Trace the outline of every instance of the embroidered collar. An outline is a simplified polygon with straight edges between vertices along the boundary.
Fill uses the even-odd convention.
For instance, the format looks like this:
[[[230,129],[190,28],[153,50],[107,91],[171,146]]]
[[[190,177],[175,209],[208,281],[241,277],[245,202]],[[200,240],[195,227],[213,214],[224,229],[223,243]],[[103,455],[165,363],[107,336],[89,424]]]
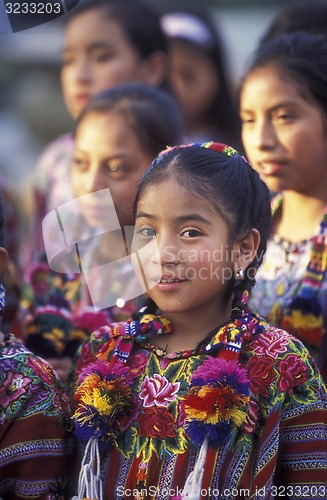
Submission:
[[[119,433],[126,429],[127,422],[132,423],[137,396],[133,388],[134,378],[126,363],[128,359],[135,341],[143,343],[147,334],[156,335],[173,333],[173,325],[163,317],[146,314],[136,321],[113,324],[107,335],[107,341],[98,352],[97,361],[83,369],[79,377],[74,399],[77,404],[77,408],[73,417],[78,437],[84,441],[92,437],[108,442],[116,443]],[[221,327],[205,348],[205,352],[212,355],[217,366],[222,362],[229,364],[228,371],[233,372],[237,368],[238,358],[243,341],[264,330],[265,322],[252,313],[241,312],[236,320]],[[202,376],[204,386],[207,377],[194,373],[197,387]],[[221,383],[217,378],[213,383]]]
[[[310,259],[308,264],[297,295],[292,300],[288,306],[282,311],[279,304],[274,308],[276,315],[282,317],[281,327],[299,338],[312,348],[318,350],[321,345],[325,329],[324,320],[321,306],[318,300],[318,295],[326,272],[327,264],[327,204],[323,215],[318,234],[311,239],[311,243]],[[272,199],[272,212],[274,216],[280,208],[282,203],[282,195],[279,194]]]

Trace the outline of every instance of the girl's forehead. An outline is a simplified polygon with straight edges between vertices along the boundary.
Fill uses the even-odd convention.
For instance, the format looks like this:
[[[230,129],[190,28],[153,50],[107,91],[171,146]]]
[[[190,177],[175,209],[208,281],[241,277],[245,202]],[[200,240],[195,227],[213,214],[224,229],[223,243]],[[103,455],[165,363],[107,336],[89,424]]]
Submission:
[[[248,73],[243,82],[240,94],[241,105],[251,96],[254,104],[257,104],[261,96],[266,95],[269,101],[279,100],[285,97],[286,100],[294,98],[308,100],[309,89],[305,83],[301,78],[297,78],[295,73],[293,73],[287,68],[280,67],[275,65],[266,65],[254,69]]]
[[[99,9],[91,9],[84,12],[82,12],[68,22],[65,28],[63,39],[64,41],[64,47],[75,41],[84,40],[90,43],[97,40],[105,40],[103,41],[111,40],[117,36],[127,41],[128,39],[123,23],[114,17],[111,18],[106,12],[103,12]]]
[[[182,182],[178,180],[175,176],[171,174],[167,174],[164,178],[155,180],[155,181],[145,186],[143,190],[139,199],[140,200],[151,197],[153,193],[160,197],[165,196],[165,198],[175,196],[175,190],[177,189],[181,194],[181,196],[185,195],[186,190]]]
[[[192,190],[191,186],[187,187],[185,186],[185,182],[177,176],[171,174],[162,180],[160,180],[148,185],[143,189],[141,194],[138,198],[137,210],[141,210],[146,207],[150,210],[154,210],[157,211],[159,204],[166,207],[165,212],[172,210],[176,212],[180,210],[185,211],[183,210],[189,211],[189,209],[199,210],[216,215],[217,215],[217,211],[209,197],[199,193],[195,190]]]

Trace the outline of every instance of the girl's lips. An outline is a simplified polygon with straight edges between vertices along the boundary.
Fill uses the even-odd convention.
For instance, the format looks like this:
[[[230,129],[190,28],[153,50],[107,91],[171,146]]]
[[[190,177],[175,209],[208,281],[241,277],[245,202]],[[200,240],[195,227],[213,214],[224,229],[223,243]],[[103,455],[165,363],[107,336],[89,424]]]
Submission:
[[[75,102],[84,107],[90,100],[91,96],[88,94],[75,94],[73,98]]]
[[[179,279],[181,278],[165,277],[156,277],[151,280],[155,283],[155,286],[160,290],[164,291],[168,291],[175,290],[181,286],[187,280]]]
[[[171,280],[167,281],[163,280],[161,280],[157,282],[157,288],[162,291],[174,291],[178,289],[184,282],[185,284],[185,280]]]

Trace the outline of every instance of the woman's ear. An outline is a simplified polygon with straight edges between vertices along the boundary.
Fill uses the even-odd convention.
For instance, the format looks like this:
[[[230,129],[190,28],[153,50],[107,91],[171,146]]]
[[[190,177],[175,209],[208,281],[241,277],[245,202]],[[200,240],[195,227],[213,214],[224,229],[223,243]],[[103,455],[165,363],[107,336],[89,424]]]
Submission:
[[[244,272],[248,266],[252,263],[257,253],[259,247],[260,241],[260,234],[258,230],[253,227],[249,234],[239,243],[235,245],[236,251],[236,255],[234,263],[235,265],[235,272],[239,271],[240,269]]]
[[[167,55],[163,52],[157,51],[152,54],[142,63],[143,67],[143,79],[145,83],[152,86],[159,87],[167,79],[168,71],[168,62]]]
[[[9,259],[7,250],[5,248],[1,247],[0,248],[0,274],[5,270],[8,264]]]

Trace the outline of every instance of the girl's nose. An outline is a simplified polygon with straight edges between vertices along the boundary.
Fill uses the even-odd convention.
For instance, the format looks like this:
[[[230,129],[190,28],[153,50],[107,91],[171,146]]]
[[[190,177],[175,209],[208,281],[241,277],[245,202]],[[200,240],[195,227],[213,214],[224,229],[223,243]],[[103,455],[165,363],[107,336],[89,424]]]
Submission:
[[[87,60],[83,58],[76,61],[74,69],[74,77],[77,83],[87,83],[90,79],[90,73],[89,64]]]
[[[175,239],[168,237],[162,237],[158,239],[158,247],[160,258],[160,264],[163,266],[171,264],[172,265],[177,265],[180,261],[180,250],[176,244]]]

